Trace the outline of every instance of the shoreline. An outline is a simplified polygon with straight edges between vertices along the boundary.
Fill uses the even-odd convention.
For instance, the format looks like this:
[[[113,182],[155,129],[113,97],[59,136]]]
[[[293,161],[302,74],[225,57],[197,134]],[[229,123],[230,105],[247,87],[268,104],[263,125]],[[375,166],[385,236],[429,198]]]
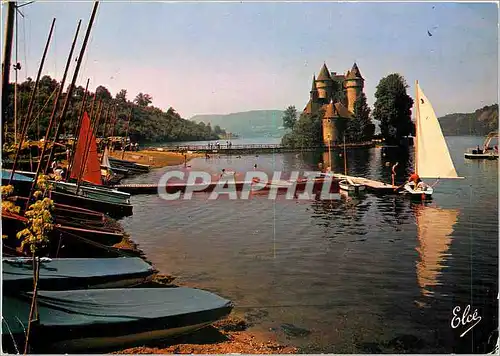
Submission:
[[[125,151],[123,159],[136,163],[150,166],[152,168],[161,168],[163,167],[180,165],[189,162],[191,159],[199,157],[204,157],[204,155],[199,153],[188,153],[184,154],[176,152],[147,150],[140,150],[138,151]],[[114,151],[110,153],[110,157],[122,159],[122,151]]]

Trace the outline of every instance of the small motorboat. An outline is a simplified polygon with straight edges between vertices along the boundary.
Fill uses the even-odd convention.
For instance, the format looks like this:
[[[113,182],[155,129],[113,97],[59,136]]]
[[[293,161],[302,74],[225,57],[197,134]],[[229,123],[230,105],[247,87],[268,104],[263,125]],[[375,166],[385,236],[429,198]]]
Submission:
[[[41,258],[38,287],[43,290],[55,290],[103,288],[124,288],[144,283],[151,279],[156,272],[152,266],[139,257],[131,257],[127,258]],[[13,293],[17,294],[22,291],[30,292],[33,288],[33,269],[32,258],[4,258],[2,260],[2,276],[4,294]]]
[[[351,193],[357,194],[363,191],[365,191],[366,187],[365,185],[358,183],[355,182],[348,178],[339,181],[339,186],[341,190]]]
[[[498,159],[498,151],[494,150],[486,150],[488,151],[474,149],[470,149],[469,151],[464,153],[464,157],[467,159],[486,159],[493,160]]]
[[[66,353],[82,352],[86,353],[100,351],[121,349],[177,336],[195,331],[227,316],[233,308],[232,302],[217,295],[200,289],[179,287],[173,288],[92,289],[88,290],[48,291],[39,290],[37,296],[38,321],[33,325],[30,340],[31,352]],[[31,293],[16,295],[3,295],[2,338],[4,351],[14,352],[24,345],[25,333],[28,323],[31,301]]]
[[[469,151],[464,153],[464,157],[467,159],[487,159],[491,160],[498,159],[498,146],[490,147],[491,141],[496,138],[498,142],[498,131],[493,131],[487,135],[483,144],[483,149],[481,149],[478,144],[477,148],[472,148],[468,150]]]

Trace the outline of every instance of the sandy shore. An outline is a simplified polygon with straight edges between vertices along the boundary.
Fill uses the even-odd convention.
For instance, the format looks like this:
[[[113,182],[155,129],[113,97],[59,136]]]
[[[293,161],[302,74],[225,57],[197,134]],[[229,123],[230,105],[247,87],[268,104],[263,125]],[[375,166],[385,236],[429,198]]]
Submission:
[[[174,152],[167,152],[148,150],[139,150],[141,151],[131,152],[126,151],[123,157],[124,160],[126,160],[137,163],[152,166],[150,167],[158,168],[168,166],[180,165],[189,160],[196,157],[204,157],[204,154],[195,154],[193,153],[184,155],[180,153]],[[122,151],[113,151],[110,155],[115,158],[122,159]]]
[[[230,315],[229,317],[199,331],[173,340],[167,343],[160,343],[153,345],[131,348],[116,352],[114,354],[228,354],[232,353],[249,354],[292,354],[297,352],[297,348],[280,345],[268,335],[251,332],[246,330],[248,326],[244,320]]]

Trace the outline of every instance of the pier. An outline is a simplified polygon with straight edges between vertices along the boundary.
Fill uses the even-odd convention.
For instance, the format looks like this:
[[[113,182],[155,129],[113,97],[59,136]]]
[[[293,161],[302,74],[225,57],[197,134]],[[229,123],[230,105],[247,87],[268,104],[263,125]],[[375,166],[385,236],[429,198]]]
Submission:
[[[218,145],[214,144],[210,145],[190,145],[163,147],[148,147],[144,150],[151,150],[169,152],[191,152],[213,154],[226,154],[230,155],[237,154],[243,155],[246,154],[269,153],[279,153],[309,151],[328,150],[328,146],[324,145],[303,147],[290,147],[279,144],[257,144],[235,145],[225,143]],[[346,143],[345,147],[348,149],[361,148],[370,148],[375,147],[375,142],[369,141],[370,142],[354,143]],[[329,147],[333,150],[344,148],[342,143],[335,143]]]
[[[396,194],[400,187],[378,181],[365,178],[346,175],[340,174],[334,174],[334,177],[338,179],[349,179],[353,182],[358,184],[362,184],[366,186],[366,189],[372,192],[390,194]]]

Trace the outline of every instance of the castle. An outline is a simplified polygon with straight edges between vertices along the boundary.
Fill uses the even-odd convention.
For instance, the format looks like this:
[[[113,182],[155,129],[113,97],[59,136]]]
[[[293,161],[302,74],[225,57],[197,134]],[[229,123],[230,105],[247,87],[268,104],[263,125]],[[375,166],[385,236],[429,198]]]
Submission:
[[[314,114],[321,110],[325,111],[322,121],[323,142],[326,144],[333,142],[341,142],[343,138],[343,133],[346,127],[348,120],[354,118],[354,106],[356,101],[363,91],[364,85],[364,80],[356,63],[353,66],[345,75],[339,75],[335,72],[330,73],[325,63],[324,63],[317,78],[313,75],[312,87],[310,93],[310,99],[303,111],[304,114]]]

